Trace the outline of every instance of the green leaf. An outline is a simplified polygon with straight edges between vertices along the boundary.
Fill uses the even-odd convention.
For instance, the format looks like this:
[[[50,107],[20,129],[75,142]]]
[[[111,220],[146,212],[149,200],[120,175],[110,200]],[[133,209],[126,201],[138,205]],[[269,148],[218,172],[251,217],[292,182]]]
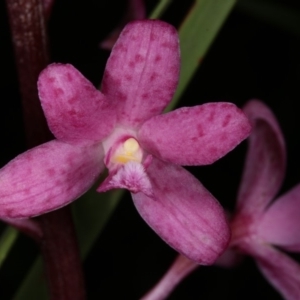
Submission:
[[[168,107],[168,110],[172,110],[187,86],[192,77],[196,71],[216,36],[237,0],[197,0],[186,17],[179,29],[179,33],[181,50],[181,72],[179,84],[173,100]]]
[[[0,241],[0,268],[8,255],[10,251],[18,236],[18,231],[12,227],[8,226],[7,226],[1,236]]]

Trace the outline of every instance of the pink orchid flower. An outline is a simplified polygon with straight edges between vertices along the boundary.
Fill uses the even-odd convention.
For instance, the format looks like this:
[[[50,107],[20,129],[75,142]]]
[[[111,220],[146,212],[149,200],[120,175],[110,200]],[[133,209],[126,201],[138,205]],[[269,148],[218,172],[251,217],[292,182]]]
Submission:
[[[273,201],[280,188],[284,178],[286,159],[285,143],[279,126],[272,112],[260,101],[252,100],[245,106],[244,111],[252,122],[253,130],[249,139],[249,146],[242,180],[238,196],[237,207],[231,222],[232,237],[227,251],[217,260],[216,264],[221,266],[228,267],[235,265],[240,259],[242,254],[250,255],[255,259],[260,270],[274,287],[288,300],[300,300],[300,265],[280,250],[296,252],[300,252],[300,184],[282,196]],[[182,279],[199,266],[189,259],[180,255],[162,279],[142,300],[158,300],[165,299]]]
[[[11,218],[23,218],[35,216],[61,207],[73,201],[85,192],[96,180],[101,172],[107,167],[109,174],[97,191],[104,191],[114,188],[125,188],[130,191],[136,208],[145,220],[169,245],[198,263],[207,264],[213,263],[227,245],[229,238],[229,230],[223,210],[214,197],[188,172],[179,165],[204,165],[212,163],[227,153],[249,135],[251,125],[244,113],[231,103],[211,103],[189,108],[185,107],[166,114],[161,114],[173,96],[179,77],[180,60],[178,34],[172,26],[160,21],[148,20],[128,23],[114,47],[107,63],[100,92],[71,65],[51,64],[39,75],[38,88],[42,106],[50,128],[56,139],[23,153],[8,164],[0,172],[0,217]]]

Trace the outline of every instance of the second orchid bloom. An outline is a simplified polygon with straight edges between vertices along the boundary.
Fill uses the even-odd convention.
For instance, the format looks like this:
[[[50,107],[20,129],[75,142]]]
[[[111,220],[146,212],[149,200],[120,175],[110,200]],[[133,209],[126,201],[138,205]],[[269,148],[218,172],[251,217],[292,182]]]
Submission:
[[[289,256],[286,251],[300,253],[300,247],[300,183],[280,197],[274,200],[282,184],[285,174],[286,156],[285,143],[281,130],[275,117],[268,107],[261,102],[253,99],[244,107],[244,111],[251,121],[253,129],[249,139],[249,146],[244,171],[239,190],[236,209],[230,220],[232,235],[229,247],[216,263],[218,266],[232,267],[245,255],[253,256],[260,270],[268,280],[286,300],[300,300],[300,264]],[[146,300],[161,300],[166,298],[180,281],[188,274],[195,269],[198,265],[184,256],[180,255],[159,283],[146,295],[141,299]]]
[[[163,110],[171,100],[179,80],[180,54],[177,31],[171,26],[161,21],[147,20],[129,23],[122,32],[114,47],[107,63],[100,92],[71,65],[53,64],[47,67],[41,74],[38,81],[38,87],[41,103],[50,128],[56,139],[32,149],[20,155],[0,170],[0,218],[25,218],[42,214],[61,207],[75,200],[89,189],[106,167],[110,173],[97,190],[104,191],[114,188],[126,188],[131,192],[134,203],[141,216],[167,243],[181,253],[200,264],[212,264],[227,246],[229,239],[229,230],[223,210],[217,201],[202,185],[197,179],[184,169],[181,165],[206,165],[212,163],[230,151],[250,134],[250,124],[243,112],[231,103],[210,103],[194,107],[185,107],[162,115]]]

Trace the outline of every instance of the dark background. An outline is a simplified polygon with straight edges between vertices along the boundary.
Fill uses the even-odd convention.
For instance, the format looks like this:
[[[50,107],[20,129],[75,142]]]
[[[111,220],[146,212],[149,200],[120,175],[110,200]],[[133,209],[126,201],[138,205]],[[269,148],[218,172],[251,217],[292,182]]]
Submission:
[[[271,107],[278,119],[286,140],[288,155],[287,174],[281,193],[286,191],[300,181],[299,161],[300,145],[299,89],[300,69],[300,51],[299,34],[290,32],[242,10],[237,6],[230,15],[182,98],[178,106],[190,106],[212,101],[230,101],[241,107],[251,98],[259,98]],[[136,212],[127,193],[126,199],[121,202],[84,264],[86,274],[89,299],[138,299],[159,279],[174,259],[176,255],[143,221]],[[98,48],[98,44],[117,24],[125,7],[125,1],[73,0],[56,0],[48,27],[51,50],[51,60],[57,62],[71,63],[96,85],[99,85],[109,52]],[[247,258],[236,268],[228,270],[212,267],[201,267],[185,280],[172,295],[169,299],[258,299],[264,297],[275,300],[281,298],[258,271],[252,258]],[[18,154],[25,150],[25,142],[16,72],[6,13],[5,4],[2,0],[0,4],[1,40],[1,74],[0,89],[1,93],[0,112],[1,139],[0,156],[1,166]],[[228,155],[211,166],[189,168],[228,210],[233,210],[247,143],[243,143]],[[38,251],[34,243],[25,236],[20,236],[4,265],[0,270],[0,299],[10,299],[26,272]],[[193,1],[174,1],[162,19],[178,27]],[[300,1],[280,0],[271,3],[284,5],[300,13]],[[149,1],[146,2],[148,14],[157,1]]]

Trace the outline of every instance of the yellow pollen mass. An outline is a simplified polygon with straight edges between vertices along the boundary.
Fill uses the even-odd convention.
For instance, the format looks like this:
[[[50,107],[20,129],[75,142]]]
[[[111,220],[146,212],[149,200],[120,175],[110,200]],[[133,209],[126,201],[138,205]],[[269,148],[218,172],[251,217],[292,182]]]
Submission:
[[[135,152],[139,149],[139,145],[137,141],[133,138],[130,138],[128,139],[124,142],[123,147],[125,151],[131,153]]]
[[[137,141],[133,138],[128,138],[116,152],[113,160],[117,163],[124,164],[130,161],[142,162],[142,152],[140,147]]]

